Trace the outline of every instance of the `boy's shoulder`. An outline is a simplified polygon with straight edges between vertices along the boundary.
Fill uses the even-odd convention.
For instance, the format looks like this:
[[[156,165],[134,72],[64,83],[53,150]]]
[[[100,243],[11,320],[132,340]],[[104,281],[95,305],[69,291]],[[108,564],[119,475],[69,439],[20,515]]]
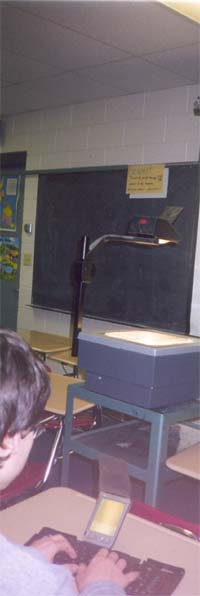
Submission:
[[[4,588],[6,588],[5,595],[13,596],[17,593],[21,596],[38,596],[39,593],[45,596],[53,596],[58,593],[62,596],[67,593],[73,596],[76,592],[74,589],[74,583],[71,575],[64,567],[51,565],[37,549],[31,547],[27,547],[10,542],[6,537],[0,534],[0,594],[4,596]]]

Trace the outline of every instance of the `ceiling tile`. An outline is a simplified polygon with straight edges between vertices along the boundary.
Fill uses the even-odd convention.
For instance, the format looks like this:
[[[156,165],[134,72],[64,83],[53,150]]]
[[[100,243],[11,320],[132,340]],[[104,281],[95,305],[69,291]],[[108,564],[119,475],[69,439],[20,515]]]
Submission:
[[[148,60],[156,64],[182,76],[186,77],[192,82],[196,83],[200,81],[200,43],[184,47],[170,50],[163,52],[154,53],[147,56],[146,57]]]
[[[45,19],[40,19],[16,8],[6,5],[3,9],[3,39],[2,47],[7,50],[21,54],[25,57],[52,65],[56,65],[61,69],[69,69],[108,62],[111,60],[117,60],[124,57],[124,53],[117,49],[109,47],[104,44],[58,25],[53,24]]]
[[[14,2],[15,6],[19,5],[23,9],[66,26],[116,47],[138,55],[193,43],[198,40],[198,25],[162,5],[158,2],[144,1],[139,1],[126,2],[120,1],[116,2],[99,0],[91,2],[85,1],[60,2],[55,1],[37,2]]]
[[[83,1],[36,1],[29,0],[6,2],[0,0],[0,5],[3,16],[2,36],[3,58],[2,63],[4,87],[3,97],[5,113],[13,113],[91,101],[95,99],[109,98],[149,91],[161,90],[195,84],[198,80],[199,68],[200,27],[194,23],[157,2],[135,0],[131,2],[97,0]]]
[[[42,76],[47,76],[52,74],[56,74],[58,68],[42,63],[36,61],[14,53],[13,52],[3,51],[2,54],[2,79],[7,83],[17,83],[41,77]]]
[[[99,66],[95,68],[88,68],[84,69],[85,76],[97,81],[117,87],[118,89],[133,93],[150,90],[166,88],[189,84],[190,80],[177,75],[139,58],[133,58],[128,60],[121,62]]]

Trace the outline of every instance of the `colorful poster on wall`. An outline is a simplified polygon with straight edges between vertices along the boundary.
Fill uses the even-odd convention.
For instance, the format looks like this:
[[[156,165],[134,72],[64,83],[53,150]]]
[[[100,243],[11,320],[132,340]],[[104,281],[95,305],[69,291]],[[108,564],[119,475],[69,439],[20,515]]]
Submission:
[[[0,278],[8,281],[12,281],[16,280],[17,271],[19,260],[19,238],[15,237],[0,236]]]
[[[9,231],[16,231],[17,213],[17,205],[19,196],[20,188],[20,176],[12,175],[6,175],[0,178],[0,230]]]

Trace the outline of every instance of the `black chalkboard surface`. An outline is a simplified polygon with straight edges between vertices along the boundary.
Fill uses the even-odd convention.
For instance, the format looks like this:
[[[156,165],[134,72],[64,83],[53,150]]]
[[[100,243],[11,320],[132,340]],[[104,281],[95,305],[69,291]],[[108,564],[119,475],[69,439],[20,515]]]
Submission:
[[[174,225],[181,238],[180,244],[176,246],[146,247],[131,245],[102,245],[94,252],[94,262],[96,266],[96,275],[86,290],[84,309],[84,315],[116,322],[140,325],[186,333],[189,331],[189,321],[199,202],[198,193],[198,164],[169,165],[169,176],[168,195],[166,199],[130,199],[126,193],[127,167],[69,171],[62,173],[40,174],[39,179],[32,299],[32,305],[64,311],[71,312],[73,299],[73,288],[71,282],[71,269],[77,254],[77,246],[82,235],[87,234],[91,241],[107,233],[126,234],[129,223],[134,215],[148,215],[159,216],[167,205],[183,207],[183,211]]]

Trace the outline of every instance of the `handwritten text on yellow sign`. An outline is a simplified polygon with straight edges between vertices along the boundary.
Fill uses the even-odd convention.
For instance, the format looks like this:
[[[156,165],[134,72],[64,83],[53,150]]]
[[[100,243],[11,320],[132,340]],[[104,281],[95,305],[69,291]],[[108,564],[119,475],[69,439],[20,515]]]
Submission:
[[[147,193],[162,193],[163,189],[164,165],[160,164],[153,164],[151,165],[133,166],[129,166],[128,169],[126,192],[128,194],[138,194],[136,195]]]

